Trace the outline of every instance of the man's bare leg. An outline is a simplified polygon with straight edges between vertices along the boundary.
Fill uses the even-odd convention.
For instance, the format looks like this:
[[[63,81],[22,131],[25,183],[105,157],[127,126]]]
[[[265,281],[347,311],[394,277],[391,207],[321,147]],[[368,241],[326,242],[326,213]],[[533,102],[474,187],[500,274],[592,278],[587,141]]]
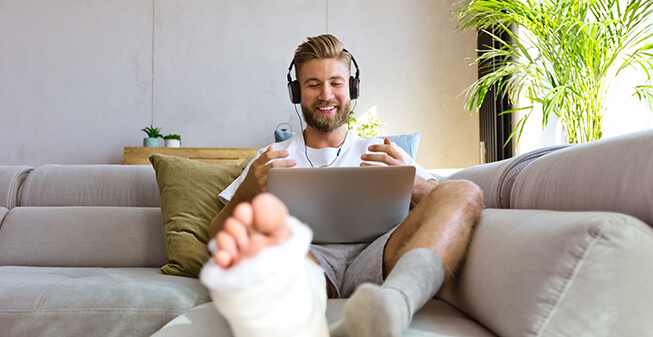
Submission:
[[[360,285],[345,306],[345,321],[332,329],[332,336],[400,336],[409,325],[415,312],[434,296],[444,282],[451,282],[465,255],[473,227],[478,221],[483,205],[482,192],[475,184],[465,181],[450,181],[439,185],[419,203],[391,236],[385,247],[383,260],[385,282],[381,285],[367,284]],[[405,307],[398,304],[405,302]]]
[[[307,227],[288,215],[288,210],[280,200],[269,194],[261,194],[250,203],[239,204],[232,215],[225,223],[224,229],[216,235],[217,247],[212,258],[205,266],[201,275],[202,282],[209,288],[216,307],[230,324],[235,337],[246,336],[328,336],[325,315],[326,301],[326,287],[323,270],[306,258],[312,235]]]

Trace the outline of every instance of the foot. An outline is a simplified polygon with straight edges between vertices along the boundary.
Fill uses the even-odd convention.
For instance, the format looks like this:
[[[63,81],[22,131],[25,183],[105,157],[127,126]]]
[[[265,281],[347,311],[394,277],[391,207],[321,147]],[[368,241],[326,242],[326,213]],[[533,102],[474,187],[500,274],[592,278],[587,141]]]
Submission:
[[[383,288],[377,285],[369,283],[364,283],[358,287],[352,296],[347,302],[344,309],[345,318],[344,322],[350,335],[352,336],[381,337],[400,337],[410,322],[410,310],[402,293],[396,289],[390,288]]]
[[[251,203],[243,202],[236,207],[231,217],[226,220],[224,227],[215,237],[218,247],[213,256],[215,263],[222,268],[228,268],[234,266],[244,259],[254,256],[267,247],[277,245],[290,237],[290,231],[286,223],[289,213],[288,209],[283,202],[273,195],[268,193],[263,193],[254,198]]]

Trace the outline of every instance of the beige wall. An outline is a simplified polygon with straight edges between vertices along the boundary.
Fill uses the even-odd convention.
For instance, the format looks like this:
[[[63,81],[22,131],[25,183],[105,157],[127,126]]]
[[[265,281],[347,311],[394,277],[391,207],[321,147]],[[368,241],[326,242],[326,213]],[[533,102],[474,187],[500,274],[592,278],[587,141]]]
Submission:
[[[455,0],[286,0],[282,1],[250,0],[233,1],[221,0],[120,0],[88,1],[0,0],[0,137],[0,164],[40,165],[47,163],[73,164],[122,163],[122,146],[139,146],[145,134],[139,130],[152,122],[166,133],[181,133],[184,147],[261,147],[273,141],[272,132],[280,123],[290,123],[295,131],[300,128],[295,112],[287,97],[285,74],[295,47],[307,37],[327,32],[337,35],[355,56],[361,68],[361,96],[356,109],[357,115],[376,105],[380,118],[386,123],[385,134],[422,132],[418,161],[428,168],[466,167],[478,163],[478,117],[464,114],[461,92],[476,77],[476,68],[468,66],[475,53],[475,35],[458,31],[449,11]]]

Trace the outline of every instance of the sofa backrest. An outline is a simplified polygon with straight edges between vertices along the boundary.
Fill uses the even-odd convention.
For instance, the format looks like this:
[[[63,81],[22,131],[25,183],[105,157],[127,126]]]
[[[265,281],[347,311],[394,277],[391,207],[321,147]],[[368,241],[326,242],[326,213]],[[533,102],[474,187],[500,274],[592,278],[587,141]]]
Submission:
[[[36,168],[28,174],[18,191],[16,201],[17,206],[9,209],[0,224],[0,265],[75,267],[162,267],[166,262],[163,241],[161,214],[159,206],[159,192],[154,170],[151,166],[93,165],[47,165]]]
[[[4,207],[10,209],[16,206],[18,190],[29,173],[32,169],[32,167],[26,166],[0,166],[0,207]]]
[[[28,175],[18,195],[18,206],[118,206],[141,207],[159,207],[159,191],[154,170],[151,165],[45,165],[36,168]]]
[[[522,209],[540,209],[578,211],[608,211],[624,213],[635,217],[653,226],[653,130],[649,130],[577,145],[564,150],[549,154],[534,161],[521,172],[514,183],[511,198],[511,207]]]
[[[152,207],[145,208],[139,207],[15,207],[7,213],[0,229],[0,265],[67,267],[161,267],[167,262],[164,251],[160,209]]]

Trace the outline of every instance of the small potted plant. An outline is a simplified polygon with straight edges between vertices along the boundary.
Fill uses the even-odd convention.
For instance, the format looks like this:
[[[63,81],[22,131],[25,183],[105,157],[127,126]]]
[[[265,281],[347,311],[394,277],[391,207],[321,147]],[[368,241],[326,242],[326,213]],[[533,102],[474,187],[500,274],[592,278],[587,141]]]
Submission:
[[[163,138],[165,142],[165,147],[180,147],[181,145],[181,136],[177,134],[169,134],[165,136],[163,136]]]
[[[159,147],[159,138],[162,138],[162,134],[160,132],[161,128],[159,127],[154,127],[151,125],[148,127],[146,127],[142,129],[148,136],[147,138],[144,138],[143,142],[143,146],[146,147]]]

